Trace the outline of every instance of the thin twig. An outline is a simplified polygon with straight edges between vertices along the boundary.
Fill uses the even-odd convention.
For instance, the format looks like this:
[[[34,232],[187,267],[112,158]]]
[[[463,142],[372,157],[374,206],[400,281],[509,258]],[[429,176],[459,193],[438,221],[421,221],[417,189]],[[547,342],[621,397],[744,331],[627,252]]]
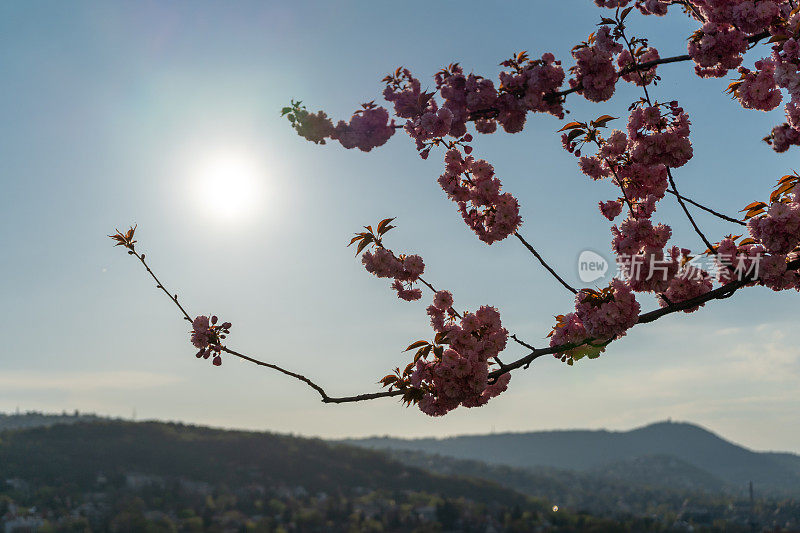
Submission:
[[[680,198],[686,202],[699,208],[724,220],[741,225],[746,226],[746,222],[730,217],[705,206],[682,195],[678,195],[674,190],[667,189],[666,193],[667,192]]]
[[[531,346],[518,338],[513,334],[509,336],[514,340],[514,341],[523,346],[527,348],[531,348]],[[418,280],[435,293],[437,292],[433,285],[425,280],[421,277],[419,277]],[[455,316],[459,318],[463,318],[461,314],[451,306],[448,310],[450,312]],[[498,359],[498,363],[502,365]]]
[[[520,241],[539,261],[550,273],[554,277],[568,290],[574,294],[577,294],[578,291],[566,282],[556,273],[554,269],[549,266],[538,252],[517,232],[513,233]]]
[[[342,397],[332,397],[328,395],[322,387],[318,385],[310,379],[304,376],[281,367],[275,364],[262,361],[223,346],[222,351],[262,367],[269,368],[296,379],[304,383],[319,393],[324,403],[345,403],[379,398],[384,397],[402,396],[403,392],[398,390],[362,394],[354,396]],[[161,289],[180,310],[185,320],[192,322],[191,317],[179,302],[176,295],[170,293],[145,261],[145,255],[135,251],[132,245],[127,248],[131,254],[137,257],[150,275],[157,282],[157,288]]]
[[[684,301],[673,303],[665,307],[639,315],[637,325],[655,321],[664,316],[677,312],[717,299],[727,298],[743,286],[751,282],[748,278],[741,280],[736,280],[704,294]],[[569,350],[590,343],[596,339],[588,338],[582,342],[576,343],[569,343],[551,347],[532,350],[528,355],[510,363],[505,363],[505,368],[493,371],[489,375],[489,379],[495,379],[505,373],[515,369],[528,366],[533,361],[541,356],[562,353]],[[799,263],[795,268],[800,267]]]
[[[682,197],[677,190],[676,184],[669,167],[666,167],[670,184],[683,210],[695,231],[710,251],[716,255],[717,253],[715,248],[706,237],[697,224],[686,206]]]
[[[392,391],[384,391],[372,393],[367,393],[354,396],[344,397],[332,397],[327,394],[324,389],[305,376],[285,369],[277,365],[261,361],[225,347],[223,347],[222,351],[257,365],[272,369],[303,382],[320,394],[321,398],[324,403],[345,403],[387,397],[398,396],[404,393],[398,390]]]
[[[224,352],[254,364],[274,370],[304,383],[319,394],[323,403],[350,403],[388,397],[402,396],[404,392],[399,390],[375,392],[343,397],[330,397],[323,388],[304,375],[284,369],[278,365],[259,360],[226,347],[221,347]],[[665,307],[639,315],[637,324],[653,322],[666,315],[700,305],[712,300],[729,298],[739,289],[752,282],[749,277],[730,282],[723,286],[697,297],[671,304]],[[522,367],[526,368],[536,359],[544,355],[560,353],[590,343],[595,340],[590,338],[578,343],[568,343],[547,348],[537,349],[512,335],[512,339],[531,350],[530,354],[511,363],[505,364],[496,359],[500,368],[489,373],[490,382],[496,380],[500,375]],[[160,288],[180,310],[186,320],[191,321],[190,317],[176,297],[169,293],[146,262],[144,254],[138,254],[131,245],[128,249],[137,257]],[[800,269],[800,258],[787,263],[787,270],[795,271]]]
[[[163,291],[173,302],[180,310],[186,320],[191,323],[192,319],[183,307],[178,300],[177,294],[170,293],[156,275],[146,263],[144,254],[140,254],[131,246],[128,251],[136,257],[142,264],[150,275],[157,283],[157,288]]]

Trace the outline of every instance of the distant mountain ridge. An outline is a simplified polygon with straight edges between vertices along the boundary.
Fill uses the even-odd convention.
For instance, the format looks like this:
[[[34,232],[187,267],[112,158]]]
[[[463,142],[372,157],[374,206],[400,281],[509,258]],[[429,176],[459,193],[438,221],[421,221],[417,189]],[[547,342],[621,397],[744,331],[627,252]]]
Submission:
[[[461,459],[477,460],[492,464],[523,468],[545,467],[580,472],[610,472],[635,469],[645,473],[653,464],[647,457],[670,458],[704,472],[711,484],[715,478],[729,486],[744,489],[749,481],[766,491],[800,495],[800,456],[791,453],[755,452],[732,443],[697,425],[680,422],[659,422],[628,431],[586,430],[570,430],[464,436],[436,439],[400,439],[384,437],[347,440],[343,442],[374,449],[409,450]]]
[[[425,490],[465,497],[484,502],[524,503],[528,499],[519,493],[498,484],[432,473],[396,462],[383,453],[320,440],[259,432],[234,431],[172,423],[99,420],[0,431],[0,480],[21,479],[36,486],[70,484],[87,490],[97,486],[99,477],[109,479],[135,478],[163,483],[175,480],[236,486],[260,483],[266,486],[299,486],[312,493],[322,491],[333,493],[343,490],[357,491],[361,488],[396,490]]]
[[[244,523],[291,524],[300,519],[305,525],[292,531],[372,531],[379,522],[386,531],[400,531],[399,524],[426,527],[414,531],[500,531],[486,526],[507,524],[509,531],[533,531],[535,526],[554,531],[688,531],[701,524],[703,531],[749,531],[748,523],[795,528],[800,525],[800,499],[770,498],[759,492],[755,508],[745,497],[719,492],[723,482],[706,471],[668,455],[650,455],[606,464],[600,473],[540,467],[527,469],[415,452],[379,451],[328,441],[263,432],[234,431],[172,423],[110,420],[97,417],[90,422],[37,413],[33,416],[19,415],[12,423],[25,428],[0,430],[0,530],[4,520],[55,520],[78,521],[99,531],[169,531],[144,527],[163,522],[186,525],[177,530],[198,531],[205,525],[228,525],[211,531],[241,531]],[[792,454],[770,454],[780,464],[793,462]],[[461,528],[478,520],[483,525],[474,529]],[[496,447],[488,452],[502,454]]]
[[[401,439],[388,437],[376,437],[338,441],[343,443],[376,450],[389,451],[402,462],[435,471],[420,462],[436,463],[430,459],[398,456],[397,451],[409,451],[431,456],[439,456],[531,471],[538,476],[545,470],[556,476],[572,471],[584,482],[626,484],[681,491],[685,490],[718,493],[722,492],[744,494],[749,481],[753,481],[757,492],[764,495],[798,497],[800,493],[800,455],[784,452],[756,452],[734,444],[700,426],[683,422],[660,422],[627,431],[587,430],[568,430],[459,436],[444,438]],[[0,431],[66,425],[85,422],[107,422],[111,420],[92,414],[50,414],[29,412],[20,414],[0,414]],[[439,469],[438,473],[457,474],[457,463],[451,463],[449,472]],[[502,484],[502,476],[487,477]],[[464,475],[476,476],[474,471]]]
[[[0,413],[0,431],[44,427],[60,424],[73,424],[79,422],[94,422],[108,419],[94,414],[81,413],[77,411],[70,413],[54,414],[31,411],[11,414]]]

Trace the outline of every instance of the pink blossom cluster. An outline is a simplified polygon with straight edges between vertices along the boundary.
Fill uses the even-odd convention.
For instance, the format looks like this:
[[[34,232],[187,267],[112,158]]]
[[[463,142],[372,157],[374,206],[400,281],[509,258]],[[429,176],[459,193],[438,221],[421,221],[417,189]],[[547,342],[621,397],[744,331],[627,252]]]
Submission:
[[[797,40],[797,31],[800,26],[800,13],[792,11],[789,2],[755,1],[725,2],[693,2],[702,5],[701,12],[707,12],[709,22],[691,38],[689,46],[689,53],[697,63],[698,75],[722,77],[730,68],[738,67],[740,77],[728,87],[744,108],[768,111],[776,108],[782,101],[781,89],[786,89],[791,97],[785,108],[787,122],[775,127],[765,139],[776,152],[784,152],[791,146],[800,144],[800,45]],[[747,48],[748,34],[756,34],[759,39],[770,34],[774,43],[770,57],[756,61],[752,70],[741,66],[741,55]]]
[[[742,62],[742,54],[746,52],[748,44],[747,35],[743,32],[728,24],[719,24],[712,22],[708,22],[692,35],[688,44],[688,53],[696,64],[694,69],[699,77],[723,77],[730,70],[738,67]]]
[[[559,352],[555,353],[554,356],[570,364],[585,357],[592,359],[596,358],[605,351],[605,343],[601,343],[597,345],[591,343],[590,338],[582,322],[575,313],[571,313],[564,315],[560,315],[556,317],[557,322],[550,335],[550,347],[557,347],[569,344],[577,344],[578,346],[567,349],[563,349]]]
[[[588,335],[596,340],[611,340],[624,335],[627,330],[637,323],[640,306],[627,283],[622,280],[615,278],[606,289],[599,291],[588,289],[581,289],[576,296],[575,313],[582,323]]]
[[[499,313],[494,307],[482,306],[474,313],[464,313],[457,325],[453,320],[445,321],[445,316],[452,308],[452,294],[443,290],[434,297],[434,304],[427,308],[435,331],[446,336],[446,342],[449,346],[438,356],[418,359],[410,378],[411,385],[426,392],[418,404],[421,411],[431,416],[441,416],[459,406],[470,407],[480,406],[506,390],[510,379],[510,373],[504,373],[493,382],[489,383],[489,364],[506,347],[508,332],[502,326]]]
[[[752,218],[748,221],[748,229],[751,235],[757,242],[762,244],[769,253],[787,254],[800,244],[800,203],[795,199],[794,201],[780,202],[773,202],[764,215]]]
[[[338,140],[346,149],[357,148],[367,153],[374,148],[385,144],[395,131],[394,122],[389,120],[388,111],[382,107],[366,106],[354,114],[349,122],[339,121],[335,128],[332,122],[322,110],[313,114],[298,110],[296,114],[295,129],[299,135],[312,142],[324,145],[327,138]]]
[[[760,260],[763,254],[764,250],[763,246],[738,246],[733,238],[729,237],[720,242],[716,248],[715,261],[718,265],[717,274],[718,281],[725,284],[748,277],[755,277],[758,273],[760,266]]]
[[[784,152],[791,146],[800,144],[800,44],[795,37],[790,37],[782,43],[776,43],[773,47],[771,62],[774,66],[772,74],[775,83],[779,87],[787,90],[791,98],[785,106],[787,122],[775,127],[767,139],[776,152]],[[800,15],[794,17],[800,19]],[[796,23],[800,23],[799,19]]]
[[[768,29],[770,25],[778,22],[779,15],[787,16],[791,9],[790,2],[783,1],[779,2],[772,0],[689,0],[691,4],[698,10],[705,20],[719,24],[726,24],[736,27],[749,34],[757,33]]]
[[[611,200],[604,202],[599,202],[599,207],[602,215],[610,221],[612,221],[621,213],[624,203],[624,199],[619,199],[617,200]]]
[[[339,120],[332,137],[337,140],[346,148],[357,148],[368,153],[371,149],[385,144],[395,131],[394,122],[389,120],[388,111],[382,107],[366,108],[357,112],[352,117],[349,123]]]
[[[795,36],[787,39],[782,43],[776,43],[772,49],[771,61],[774,65],[773,76],[775,83],[780,87],[787,90],[794,100],[800,97],[800,52],[800,44]]]
[[[618,228],[615,224],[611,229],[613,237],[612,242],[612,248],[616,255],[634,255],[647,250],[663,249],[671,235],[671,227],[660,223],[655,225],[648,219],[627,217]]]
[[[413,287],[413,283],[417,281],[424,271],[424,263],[421,257],[417,255],[404,256],[396,257],[390,250],[379,246],[373,251],[365,251],[362,255],[362,262],[368,272],[380,278],[395,278],[391,286],[397,293],[399,298],[408,301],[414,301],[421,298],[421,289]]]
[[[611,341],[621,336],[638,321],[640,306],[626,281],[614,278],[608,287],[600,291],[589,289],[581,289],[576,296],[575,312],[555,317],[557,322],[550,334],[550,347],[557,347],[570,344],[577,344],[578,346],[565,348],[554,354],[555,357],[570,364],[584,357],[595,358],[605,351],[605,346]]]
[[[561,99],[552,97],[554,93],[560,88],[566,76],[560,63],[552,53],[544,53],[539,60],[529,61],[522,65],[516,65],[514,70],[501,72],[499,78],[501,88],[503,92],[498,100],[499,113],[497,119],[506,131],[510,133],[521,130],[524,123],[524,115],[528,111],[549,113],[559,118],[565,117]],[[500,64],[506,66],[512,66],[512,61],[506,61]],[[523,115],[521,119],[514,116],[519,114]]]
[[[407,119],[405,129],[417,144],[417,149],[421,151],[425,149],[425,141],[435,138],[442,138],[450,134],[451,129],[466,132],[465,123],[459,125],[453,112],[448,108],[440,108],[433,97],[434,93],[422,92],[419,79],[413,77],[409,69],[404,69],[393,76],[386,77],[387,85],[383,93],[385,99],[394,104],[395,114],[400,118]]]
[[[636,0],[634,4],[639,11],[646,15],[656,15],[661,16],[666,15],[669,6],[672,2],[664,0]],[[600,7],[615,8],[622,8],[628,5],[631,0],[595,0],[595,4]]]
[[[674,245],[668,253],[665,248],[646,248],[637,254],[630,256],[621,255],[617,257],[617,262],[621,272],[625,277],[631,289],[637,292],[655,292],[660,294],[668,289],[673,279],[678,273],[680,269],[680,251]]]
[[[601,213],[609,220],[614,220],[622,211],[626,203],[630,206],[632,218],[650,218],[656,209],[656,203],[664,197],[668,186],[667,165],[682,165],[692,156],[692,148],[688,139],[689,129],[689,118],[675,102],[671,102],[668,116],[661,115],[661,105],[633,109],[629,118],[628,129],[630,138],[623,131],[615,130],[606,139],[595,133],[593,138],[599,147],[595,155],[579,157],[580,170],[595,180],[611,177],[614,183],[622,189],[623,196],[617,199],[599,203]],[[574,151],[575,144],[565,135],[561,141],[569,151]]]
[[[232,324],[227,322],[218,325],[218,317],[201,315],[196,317],[192,322],[191,343],[200,350],[196,353],[196,357],[206,359],[213,355],[212,363],[216,366],[220,366],[222,362],[221,356],[222,346],[220,341],[226,337]]]
[[[624,190],[625,197],[600,204],[601,213],[610,220],[614,220],[620,213],[627,199],[632,208],[632,218],[650,218],[655,210],[657,202],[663,198],[668,187],[667,170],[663,164],[645,165],[628,160],[628,161],[616,167],[616,176],[613,181]]]
[[[619,166],[624,163],[627,157],[628,141],[627,136],[622,132],[618,130],[614,130],[608,138],[604,139],[597,137],[599,146],[600,146],[595,156],[582,156],[580,150],[575,150],[575,143],[570,141],[567,134],[562,135],[562,144],[566,150],[580,158],[579,165],[582,171],[594,180],[598,180],[613,175],[613,173]]]
[[[488,244],[501,240],[514,233],[521,223],[518,201],[509,193],[501,193],[501,182],[495,176],[493,166],[484,160],[476,160],[471,156],[464,157],[459,150],[451,149],[445,155],[446,167],[438,182],[451,200],[456,202],[464,220],[478,236],[480,240]]]
[[[665,307],[672,303],[677,303],[701,296],[712,290],[713,286],[713,282],[711,276],[706,272],[699,268],[686,263],[675,276],[669,281],[667,289],[662,294],[663,297],[659,300],[661,306]],[[697,310],[705,304],[700,304],[684,309],[684,313],[691,313]]]
[[[627,217],[619,226],[612,226],[612,248],[616,255],[619,268],[626,278],[631,289],[638,292],[662,292],[667,289],[671,280],[678,271],[678,250],[674,246],[668,259],[664,249],[671,235],[671,227],[661,224],[653,225],[652,221],[646,218]]]
[[[630,215],[619,225],[612,226],[612,248],[617,256],[617,263],[629,289],[636,292],[654,292],[662,294],[672,286],[674,291],[686,291],[685,287],[678,288],[679,282],[673,281],[681,269],[681,256],[689,253],[674,246],[668,253],[666,246],[671,234],[671,228],[663,224],[654,224],[650,219],[655,211],[657,202],[665,196],[668,185],[667,165],[682,165],[691,155],[691,146],[688,142],[689,126],[688,117],[675,101],[667,105],[661,104],[645,107],[634,107],[629,118],[628,135],[615,129],[606,139],[595,133],[594,138],[599,150],[592,156],[582,156],[579,161],[580,169],[594,179],[610,177],[623,193],[621,198],[598,203],[604,217],[613,221],[627,205]],[[662,113],[662,108],[668,110],[667,114]]]
[[[794,128],[788,124],[784,123],[773,128],[770,133],[765,139],[772,147],[775,152],[781,153],[786,151],[792,146],[800,145],[800,130]]]
[[[580,93],[588,100],[598,102],[610,99],[614,92],[618,75],[613,63],[613,56],[622,51],[622,46],[614,40],[610,33],[610,26],[604,25],[598,30],[593,43],[577,47],[571,52],[577,63],[571,70],[575,77],[570,79],[569,83],[572,88],[581,87]]]
[[[785,0],[689,0],[682,3],[690,14],[704,23],[689,39],[688,50],[690,57],[694,60],[696,73],[702,77],[723,77],[731,69],[738,68],[740,79],[732,84],[729,88],[745,108],[768,111],[778,106],[781,100],[780,88],[787,89],[795,102],[800,102],[800,76],[798,72],[800,61],[797,39],[797,31],[800,26],[800,15],[792,2]],[[784,152],[791,146],[800,144],[796,107],[791,103],[786,105],[787,122],[775,127],[765,139],[778,152]],[[747,51],[749,43],[757,41],[770,36],[774,43],[772,57],[756,61],[754,70],[742,67],[742,55]],[[607,7],[617,7],[629,3],[623,0],[596,0],[596,4]],[[618,58],[621,65],[631,59],[627,56]],[[646,15],[648,10],[639,8]],[[632,76],[629,81],[637,82]]]
[[[636,5],[640,12],[646,15],[651,15],[663,16],[667,14],[668,8],[673,2],[669,0],[638,0]]]
[[[631,68],[638,64],[650,62],[660,59],[657,49],[649,47],[642,51],[635,61],[629,50],[623,50],[619,55],[617,59],[617,63],[621,71]],[[656,77],[656,66],[653,66],[646,70],[632,71],[622,74],[622,79],[630,83],[640,86],[646,86],[653,82]]]
[[[467,134],[466,123],[471,120],[475,121],[477,131],[483,133],[493,133],[499,124],[508,134],[522,131],[529,111],[550,113],[562,118],[564,114],[561,100],[551,96],[562,85],[565,76],[560,64],[551,53],[545,53],[540,60],[513,61],[513,71],[500,73],[500,84],[497,88],[492,80],[473,74],[466,75],[458,64],[451,65],[435,75],[436,88],[443,101],[440,107],[435,98],[435,93],[422,92],[420,81],[407,69],[399,69],[396,73],[385,78],[387,85],[383,93],[385,99],[394,104],[395,114],[400,118],[406,119],[405,129],[416,142],[417,148],[425,158],[430,148],[426,142],[447,137],[463,138]],[[511,62],[506,61],[503,66],[512,66]]]
[[[800,252],[796,251],[788,254],[780,253],[769,253],[763,245],[755,244],[737,245],[733,239],[725,238],[717,247],[716,260],[720,266],[718,273],[719,282],[726,283],[747,278],[754,280],[749,285],[759,283],[775,291],[789,290],[793,288],[800,291],[800,273],[795,269],[790,271],[786,262],[800,258]]]
[[[796,269],[790,271],[787,267],[788,261],[800,259],[800,253],[794,253],[792,254],[776,254],[766,255],[762,257],[759,267],[759,281],[765,286],[775,291],[781,291],[790,289],[794,289],[800,292],[800,272]]]
[[[630,151],[632,160],[645,165],[656,165],[661,164],[671,167],[680,167],[690,160],[693,154],[693,149],[688,137],[690,132],[690,123],[688,115],[674,100],[670,105],[668,115],[663,115],[660,106],[637,107],[630,114],[628,125],[628,134],[631,144]]]
[[[774,77],[775,63],[767,60],[760,60],[755,62],[755,71],[740,66],[738,70],[741,76],[741,80],[735,92],[743,108],[769,111],[777,107],[780,103],[782,98],[780,90],[776,85]]]
[[[334,127],[332,122],[324,111],[320,111],[316,113],[310,113],[299,111],[297,114],[297,120],[294,124],[295,129],[299,135],[309,141],[319,144],[326,144],[326,138],[332,138],[334,134]]]

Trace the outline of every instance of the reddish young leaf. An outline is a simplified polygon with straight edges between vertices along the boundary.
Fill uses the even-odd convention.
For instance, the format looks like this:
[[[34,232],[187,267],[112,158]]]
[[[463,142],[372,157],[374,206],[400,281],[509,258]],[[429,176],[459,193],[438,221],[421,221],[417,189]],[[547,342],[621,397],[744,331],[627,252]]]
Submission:
[[[583,124],[579,122],[575,121],[568,123],[558,130],[558,132],[562,132],[563,131],[581,127],[583,126]]]
[[[421,347],[429,344],[428,341],[422,340],[420,340],[413,343],[407,347],[404,351],[409,351],[413,349]]]

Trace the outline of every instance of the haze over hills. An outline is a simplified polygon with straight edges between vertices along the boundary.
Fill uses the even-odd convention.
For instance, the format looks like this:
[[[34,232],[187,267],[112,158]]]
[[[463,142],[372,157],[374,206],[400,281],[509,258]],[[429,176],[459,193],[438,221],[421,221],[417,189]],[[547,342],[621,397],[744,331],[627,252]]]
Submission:
[[[743,494],[752,480],[758,492],[765,495],[800,497],[800,456],[790,453],[752,451],[737,445],[699,426],[690,423],[660,422],[628,431],[586,430],[565,430],[413,439],[378,437],[340,441],[346,444],[389,452],[402,462],[446,474],[457,474],[465,468],[472,477],[481,477],[503,483],[504,476],[495,472],[482,476],[475,474],[484,468],[468,463],[458,465],[458,460],[476,461],[486,466],[504,466],[524,470],[518,474],[527,479],[520,485],[509,485],[530,494],[524,487],[537,484],[527,477],[532,473],[553,479],[571,472],[586,484],[598,482],[669,490]],[[83,422],[100,422],[108,420],[91,414],[78,413],[57,415],[31,412],[23,414],[0,414],[0,430],[46,427]],[[433,455],[453,459],[448,463],[433,461]]]
[[[100,420],[88,423],[66,419],[46,426],[0,431],[0,531],[103,531],[134,532],[207,531],[214,532],[243,531],[328,533],[354,531],[438,531],[445,529],[464,531],[527,531],[540,524],[550,524],[547,506],[511,489],[482,480],[436,474],[391,460],[385,453],[325,441],[259,432],[229,431],[171,423]],[[573,531],[578,517],[565,512],[556,517],[562,525],[554,531]],[[620,521],[610,518],[579,518],[607,528],[619,526]],[[624,523],[639,524],[635,516]]]
[[[12,430],[41,427],[46,427],[58,424],[70,424],[78,422],[90,422],[103,420],[107,419],[94,414],[86,414],[75,411],[71,413],[54,414],[37,412],[30,412],[10,414],[0,413],[0,431],[5,430]]]
[[[401,439],[386,437],[346,440],[347,443],[374,449],[407,450],[528,469],[546,467],[578,472],[616,475],[621,479],[645,475],[657,464],[662,471],[660,478],[669,471],[670,460],[680,470],[693,469],[694,479],[706,478],[705,484],[713,486],[717,482],[729,488],[743,490],[750,481],[766,492],[800,495],[800,456],[788,453],[755,452],[732,443],[699,426],[688,423],[661,422],[628,431],[605,431],[569,430],[465,436],[437,439]]]
[[[759,488],[754,507],[745,496],[730,493],[727,483],[707,470],[668,454],[644,454],[615,461],[612,447],[594,454],[597,464],[581,460],[582,469],[508,466],[484,461],[508,453],[522,462],[526,441],[536,443],[535,433],[414,440],[373,439],[398,446],[431,441],[445,451],[449,442],[460,442],[460,453],[471,452],[464,442],[491,442],[491,447],[475,448],[481,460],[461,459],[417,451],[377,450],[322,440],[259,432],[221,430],[175,423],[119,421],[93,417],[88,422],[75,415],[30,414],[0,417],[7,429],[0,429],[0,521],[21,521],[28,528],[48,524],[66,528],[89,522],[93,529],[143,530],[159,521],[179,526],[180,531],[229,525],[234,516],[237,526],[267,525],[270,531],[279,525],[306,521],[308,531],[366,530],[379,522],[388,530],[450,524],[449,530],[464,530],[465,524],[480,524],[475,531],[528,531],[543,525],[555,530],[576,531],[595,525],[597,530],[682,531],[702,526],[704,531],[750,531],[749,522],[790,529],[800,526],[800,501],[795,490],[770,495]],[[718,438],[698,437],[707,431],[682,423],[677,429],[690,431],[693,438],[683,438],[686,447],[718,439],[733,458],[754,454]],[[776,463],[789,473],[796,467],[797,456],[786,454],[755,454],[774,470]],[[582,454],[574,435],[607,436],[610,432],[546,432],[546,445],[553,445],[559,433],[573,441],[572,453]],[[653,427],[617,434],[617,439],[633,432],[645,447]],[[585,447],[597,446],[597,440],[586,439]]]
[[[179,424],[148,422],[97,421],[92,423],[76,422],[0,433],[0,476],[38,482],[68,482],[84,487],[94,487],[99,473],[108,479],[133,473],[164,478],[184,478],[205,483],[239,485],[256,482],[302,486],[307,490],[334,492],[341,487],[385,488],[395,490],[427,488],[434,490],[447,490],[453,495],[516,503],[524,500],[519,494],[495,484],[480,483],[475,480],[448,478],[394,462],[383,453],[311,439],[256,432],[229,431]]]

